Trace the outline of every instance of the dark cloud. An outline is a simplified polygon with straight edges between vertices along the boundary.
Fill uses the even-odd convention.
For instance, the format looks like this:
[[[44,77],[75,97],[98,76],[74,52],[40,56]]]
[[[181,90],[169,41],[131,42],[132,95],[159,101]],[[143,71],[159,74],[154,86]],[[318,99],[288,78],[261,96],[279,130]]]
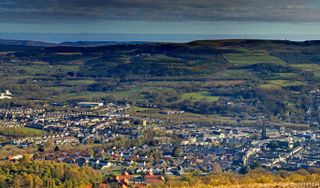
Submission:
[[[290,22],[315,22],[320,21],[319,3],[315,0],[0,0],[0,22],[55,22],[107,20],[130,20],[153,21],[267,21]]]

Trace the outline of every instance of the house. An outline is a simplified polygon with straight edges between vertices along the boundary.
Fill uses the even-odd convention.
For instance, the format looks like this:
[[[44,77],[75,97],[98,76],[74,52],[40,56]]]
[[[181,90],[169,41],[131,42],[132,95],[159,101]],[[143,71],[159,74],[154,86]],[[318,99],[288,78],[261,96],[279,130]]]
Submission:
[[[128,188],[129,187],[129,183],[128,179],[122,179],[124,180],[120,180],[118,183],[118,187],[121,188]]]
[[[11,161],[17,161],[22,159],[23,157],[24,156],[20,154],[18,155],[9,156],[8,159]]]
[[[124,172],[120,175],[115,176],[115,179],[118,183],[118,187],[122,188],[126,188],[129,187],[129,183],[133,181],[132,180],[135,178],[126,171]]]
[[[12,99],[12,93],[8,90],[7,89],[4,93],[0,93],[0,100],[7,99]]]
[[[151,185],[153,184],[157,184],[162,182],[165,181],[164,177],[160,175],[155,175],[150,171],[148,171],[144,177],[146,183],[150,185],[151,183]]]

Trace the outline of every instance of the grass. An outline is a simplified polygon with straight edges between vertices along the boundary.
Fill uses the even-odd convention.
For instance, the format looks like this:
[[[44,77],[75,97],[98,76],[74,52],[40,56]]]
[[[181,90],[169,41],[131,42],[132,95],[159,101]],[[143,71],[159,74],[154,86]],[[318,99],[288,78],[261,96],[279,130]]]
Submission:
[[[134,86],[125,90],[121,91],[105,92],[91,92],[87,91],[81,92],[68,92],[55,96],[55,98],[60,99],[64,99],[68,100],[73,99],[85,99],[83,98],[90,99],[99,99],[104,98],[110,96],[112,96],[119,100],[120,99],[127,99],[130,101],[135,101],[140,99],[144,99],[143,91],[155,91],[173,90],[169,88],[158,87],[146,86]],[[59,91],[59,88],[58,88],[50,87],[55,90]],[[85,81],[85,82],[81,84],[89,84],[89,81]],[[62,90],[64,89],[60,89],[60,91]]]
[[[132,100],[137,99],[143,97],[143,92],[147,91],[151,92],[151,91],[155,92],[160,91],[158,92],[163,91],[168,90],[166,91],[173,90],[170,88],[162,87],[144,86],[134,86],[126,90],[122,91],[115,92],[109,93],[120,98],[128,98]]]
[[[262,89],[281,89],[281,86],[273,84],[262,84],[258,86]]]
[[[82,53],[80,52],[60,52],[55,54],[60,55],[71,56],[74,55],[82,55]]]
[[[299,81],[289,80],[272,80],[267,82],[269,82],[269,83],[281,86],[281,87],[285,87],[297,85],[303,85],[304,83]]]
[[[49,63],[44,61],[35,61],[31,64],[36,65],[40,65],[44,66],[49,65]]]
[[[298,74],[297,76],[297,73],[273,73],[272,75],[273,79],[281,79],[285,80],[289,79],[293,79],[297,78]]]
[[[320,77],[320,65],[316,64],[292,64],[291,66],[295,67],[296,68],[300,68],[313,73],[318,77]]]
[[[209,81],[204,83],[204,87],[218,87],[216,86],[224,87],[237,86],[242,84],[246,81],[242,80],[222,80],[220,81]]]
[[[211,102],[215,102],[219,100],[219,97],[217,96],[212,96],[206,91],[198,91],[200,92],[195,92],[185,93],[181,95],[181,99],[183,100],[188,99],[194,101],[199,101],[205,99]]]
[[[179,62],[179,59],[177,58],[171,57],[161,54],[156,54],[158,55],[153,55],[149,57],[146,57],[145,56],[144,61],[149,62],[167,63],[175,63]]]
[[[257,77],[254,72],[253,72],[248,69],[230,69],[225,71],[216,73],[209,78],[218,79],[235,80],[246,80],[253,79]]]
[[[110,95],[110,93],[102,92],[80,92],[78,93],[75,92],[71,93],[66,93],[56,96],[56,98],[63,99],[73,99],[90,98],[92,99],[97,98],[101,98],[106,97]]]
[[[265,89],[280,89],[284,87],[294,86],[303,85],[304,85],[304,83],[300,81],[288,80],[284,80],[278,79],[280,80],[271,80],[267,81],[267,83],[259,85],[260,88]]]
[[[157,119],[174,124],[180,124],[184,122],[188,122],[192,123],[196,122],[197,123],[221,123],[221,124],[225,123],[230,124],[234,124],[235,126],[236,122],[234,118],[225,117],[214,115],[206,115],[191,113],[186,112],[182,114],[178,115],[169,115],[161,113],[160,112],[166,109],[159,110],[161,109],[149,108],[142,108],[142,109],[134,107],[128,112],[130,115],[140,117],[149,117],[153,119]]]
[[[35,65],[27,66],[16,66],[12,67],[18,72],[23,72],[18,74],[21,75],[21,74],[26,75],[30,75],[28,76],[35,75],[53,75],[59,73],[75,72],[79,71],[79,66],[77,65],[46,65],[42,63],[42,65],[40,62],[36,62],[36,64]]]
[[[144,82],[140,84],[139,85],[158,87],[175,88],[185,86],[190,86],[190,84],[193,84],[198,86],[198,87],[202,86],[203,87],[218,87],[216,86],[224,87],[237,86],[245,82],[245,80],[214,80],[212,81],[201,82],[199,81],[150,81]]]
[[[6,136],[21,137],[35,137],[42,136],[44,135],[44,131],[36,129],[23,127],[24,128],[0,128],[0,135]]]
[[[231,53],[227,54],[224,54],[224,57],[231,63],[237,65],[243,65],[247,64],[248,65],[252,64],[265,63],[271,63],[282,64],[286,63],[282,60],[278,58],[265,53]]]
[[[63,81],[63,82],[62,84],[70,86],[79,85],[90,85],[95,83],[95,80],[85,79],[81,80],[67,80]]]

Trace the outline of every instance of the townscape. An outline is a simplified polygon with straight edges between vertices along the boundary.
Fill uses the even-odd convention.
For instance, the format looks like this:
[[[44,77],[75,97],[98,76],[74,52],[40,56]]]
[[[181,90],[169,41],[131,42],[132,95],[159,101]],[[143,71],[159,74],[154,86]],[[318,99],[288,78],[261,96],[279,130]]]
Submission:
[[[253,169],[261,167],[271,170],[286,170],[293,171],[301,168],[320,167],[320,153],[317,148],[320,144],[320,131],[313,129],[311,124],[310,129],[289,129],[283,126],[274,126],[266,123],[263,117],[258,117],[254,126],[248,126],[242,125],[240,120],[236,126],[214,125],[205,123],[185,122],[175,125],[156,119],[137,117],[129,114],[133,107],[128,104],[115,104],[104,101],[102,102],[81,102],[70,104],[51,103],[41,108],[29,108],[21,107],[0,109],[0,120],[2,140],[0,152],[2,160],[17,161],[21,160],[25,155],[29,155],[33,160],[46,161],[52,161],[75,164],[81,167],[87,165],[106,174],[105,183],[122,183],[147,185],[163,182],[165,176],[180,176],[187,173],[195,173],[202,175],[218,171],[231,172],[244,172],[249,168]],[[160,113],[173,114],[178,117],[183,112],[170,110]],[[22,129],[22,134],[18,137],[11,131]],[[19,148],[24,151],[19,153]],[[30,134],[33,130],[35,134]]]
[[[314,0],[225,0],[57,0],[0,0],[0,188],[315,188],[320,186],[320,4]]]

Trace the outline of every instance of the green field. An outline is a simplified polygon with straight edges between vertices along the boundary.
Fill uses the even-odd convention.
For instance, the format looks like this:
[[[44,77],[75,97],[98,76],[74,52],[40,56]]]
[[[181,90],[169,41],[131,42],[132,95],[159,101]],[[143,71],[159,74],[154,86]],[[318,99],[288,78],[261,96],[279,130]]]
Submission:
[[[77,92],[73,92],[71,93],[66,93],[56,96],[55,97],[55,98],[62,99],[82,99],[86,98],[91,99],[98,99],[106,97],[110,95],[110,93],[104,92],[83,92],[75,93]]]
[[[252,79],[258,77],[253,73],[255,72],[248,70],[250,69],[229,69],[231,70],[222,71],[224,72],[219,72],[211,76],[210,78],[216,79],[233,80],[247,80]]]
[[[195,92],[185,93],[181,95],[181,99],[183,100],[188,99],[194,101],[207,100],[211,102],[215,102],[219,100],[219,97],[218,96],[214,96],[208,95],[210,94],[206,91],[198,91],[200,92]]]
[[[268,81],[264,84],[259,85],[260,88],[265,89],[281,89],[283,87],[296,86],[300,85],[304,85],[304,83],[300,81],[288,80],[270,80]]]
[[[281,86],[273,84],[261,84],[258,86],[262,89],[281,89]]]
[[[282,64],[286,63],[282,60],[276,57],[272,56],[268,54],[262,53],[231,53],[229,54],[224,54],[224,57],[231,63],[237,65],[246,65],[262,63],[270,63]]]
[[[318,64],[292,64],[294,65],[290,65],[297,68],[302,68],[300,69],[306,70],[313,73],[318,77],[320,77],[320,65]]]
[[[66,80],[61,83],[64,85],[70,86],[79,85],[87,85],[94,84],[95,82],[95,80],[89,79],[84,79],[82,80]]]
[[[33,64],[35,65],[27,66],[13,66],[11,67],[19,73],[19,75],[26,75],[30,76],[35,75],[47,75],[45,76],[51,75],[64,73],[71,72],[75,72],[79,70],[79,66],[77,65],[47,65],[43,64],[46,62],[37,62]]]
[[[0,135],[6,136],[21,137],[35,137],[42,136],[44,135],[44,131],[36,129],[23,127],[24,128],[0,128]]]

